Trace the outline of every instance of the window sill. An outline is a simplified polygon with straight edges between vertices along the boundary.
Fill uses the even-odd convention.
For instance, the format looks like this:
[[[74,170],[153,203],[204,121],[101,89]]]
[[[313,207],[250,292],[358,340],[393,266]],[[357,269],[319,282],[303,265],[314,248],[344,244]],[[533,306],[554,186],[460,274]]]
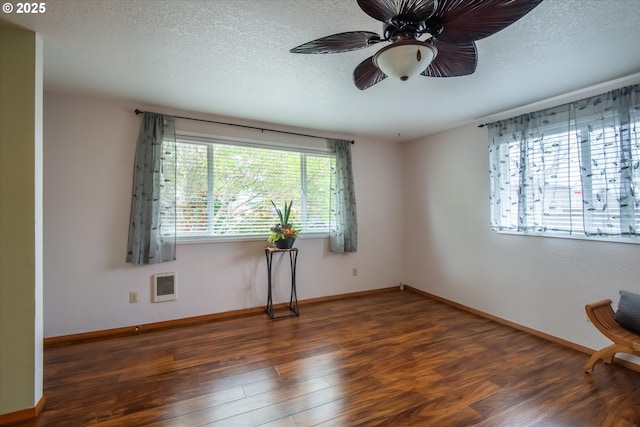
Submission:
[[[249,242],[260,241],[265,243],[269,235],[265,234],[266,235],[236,236],[231,236],[225,237],[219,236],[215,237],[211,236],[200,236],[178,237],[176,241],[176,245],[201,244],[215,244],[226,243]],[[306,233],[297,239],[312,239],[327,238],[330,236],[326,233]]]
[[[640,244],[640,237],[636,237],[624,238],[612,236],[610,237],[592,236],[578,235],[577,234],[569,235],[546,232],[548,233],[534,232],[522,232],[506,230],[494,230],[493,231],[499,234],[504,234],[522,236],[533,237],[554,238],[600,242],[615,243],[636,244]]]

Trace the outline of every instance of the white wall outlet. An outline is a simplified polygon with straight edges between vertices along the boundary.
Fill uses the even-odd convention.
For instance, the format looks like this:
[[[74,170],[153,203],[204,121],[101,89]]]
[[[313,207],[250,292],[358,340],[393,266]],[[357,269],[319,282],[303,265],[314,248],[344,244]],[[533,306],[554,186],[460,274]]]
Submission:
[[[134,291],[130,291],[132,292],[129,292],[129,302],[132,303],[138,303],[138,293]]]
[[[353,269],[352,267],[352,276],[354,277],[358,276],[358,269],[354,267]]]

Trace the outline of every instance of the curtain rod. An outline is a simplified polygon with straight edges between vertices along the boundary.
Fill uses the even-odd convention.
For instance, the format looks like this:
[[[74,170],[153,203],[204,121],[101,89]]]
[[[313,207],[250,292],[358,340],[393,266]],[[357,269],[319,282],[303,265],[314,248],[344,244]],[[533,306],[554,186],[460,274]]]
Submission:
[[[267,131],[270,132],[300,136],[321,139],[329,140],[335,138],[330,138],[314,135],[293,132],[270,129],[238,124],[217,121],[180,116],[170,116],[178,119],[182,119],[210,123],[225,125],[250,129],[257,130],[263,132]],[[154,112],[142,111],[135,108],[135,114],[137,115],[143,113],[152,113]],[[350,140],[351,144],[354,144],[354,140]],[[159,114],[158,112],[153,114]]]

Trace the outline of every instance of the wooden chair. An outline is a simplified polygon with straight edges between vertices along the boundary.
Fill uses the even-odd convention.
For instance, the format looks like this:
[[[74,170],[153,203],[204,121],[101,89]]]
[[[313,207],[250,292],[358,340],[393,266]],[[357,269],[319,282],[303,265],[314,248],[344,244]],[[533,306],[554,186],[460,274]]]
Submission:
[[[601,359],[607,364],[612,363],[616,353],[626,353],[640,356],[640,335],[637,334],[622,327],[615,319],[615,314],[611,305],[612,301],[608,299],[585,305],[585,309],[588,317],[596,328],[604,335],[611,340],[614,344],[595,352],[586,364],[584,368],[585,372],[592,372],[597,361]]]

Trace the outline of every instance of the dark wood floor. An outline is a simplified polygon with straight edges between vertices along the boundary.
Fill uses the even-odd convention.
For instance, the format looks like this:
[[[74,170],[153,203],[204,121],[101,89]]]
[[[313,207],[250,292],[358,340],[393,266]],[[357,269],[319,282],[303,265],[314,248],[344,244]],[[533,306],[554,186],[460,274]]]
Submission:
[[[101,341],[45,349],[45,388],[47,404],[39,419],[21,426],[281,426],[573,426],[640,426],[640,373],[619,366],[598,364],[593,375],[584,374],[582,368],[589,356],[406,291],[395,291],[301,307],[301,318],[271,321],[266,314]]]

